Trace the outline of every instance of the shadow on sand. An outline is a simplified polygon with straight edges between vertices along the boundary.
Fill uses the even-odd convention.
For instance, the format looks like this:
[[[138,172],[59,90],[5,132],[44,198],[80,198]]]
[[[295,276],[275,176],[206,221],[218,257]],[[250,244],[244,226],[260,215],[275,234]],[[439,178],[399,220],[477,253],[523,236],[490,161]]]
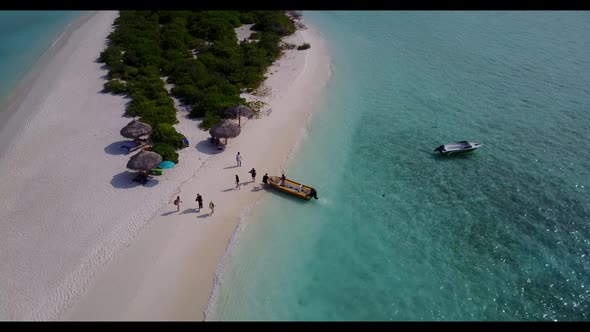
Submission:
[[[194,214],[198,213],[197,208],[187,208],[189,209],[185,209],[181,214],[191,214],[196,213]]]
[[[121,147],[124,143],[133,142],[129,140],[123,140],[121,141],[115,142],[111,144],[104,148],[104,150],[107,154],[114,155],[124,155],[128,154],[127,150]]]
[[[171,211],[161,214],[161,216],[168,216],[172,214],[179,212],[175,210],[174,210],[172,211]]]
[[[199,215],[198,218],[206,218],[210,216],[209,213],[204,213],[206,214]]]
[[[210,154],[211,155],[220,153],[224,151],[225,150],[218,150],[216,146],[211,144],[210,140],[206,139],[199,142],[195,145],[196,150],[202,153]]]
[[[125,189],[134,188],[140,186],[141,184],[137,182],[134,182],[133,179],[136,175],[136,172],[125,171],[118,174],[114,175],[111,181],[112,186],[119,189]]]
[[[111,181],[111,185],[115,188],[120,189],[128,189],[137,187],[142,185],[139,183],[132,180],[138,174],[135,172],[125,171],[118,174],[114,175]],[[153,187],[160,183],[155,179],[150,179],[143,187]]]
[[[261,185],[257,185],[259,186],[255,186],[250,190],[253,192],[257,192],[262,190],[269,191],[269,188],[267,188]]]
[[[225,167],[222,169],[232,169],[240,167],[236,165],[232,166]]]
[[[147,183],[142,186],[147,187],[154,187],[159,184],[159,180],[155,179],[150,179]]]

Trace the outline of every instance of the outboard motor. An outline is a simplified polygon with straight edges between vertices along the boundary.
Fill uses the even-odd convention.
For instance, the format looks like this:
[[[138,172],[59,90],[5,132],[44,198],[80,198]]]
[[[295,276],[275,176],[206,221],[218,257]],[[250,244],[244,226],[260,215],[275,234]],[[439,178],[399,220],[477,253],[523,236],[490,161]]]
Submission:
[[[313,198],[318,199],[317,194],[317,192],[313,187],[310,191],[310,196],[315,197]]]
[[[443,148],[444,150],[444,145],[441,145],[435,149],[434,148],[434,152],[438,152],[437,151],[442,153]]]

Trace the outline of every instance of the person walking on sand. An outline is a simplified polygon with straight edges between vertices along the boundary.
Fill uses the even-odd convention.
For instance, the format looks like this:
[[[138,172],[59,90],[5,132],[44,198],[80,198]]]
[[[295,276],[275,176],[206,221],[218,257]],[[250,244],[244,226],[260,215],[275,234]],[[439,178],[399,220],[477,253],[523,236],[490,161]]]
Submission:
[[[240,189],[239,186],[239,178],[237,174],[235,175],[236,185],[236,189]]]
[[[268,173],[265,173],[265,174],[262,179],[263,184],[268,184]]]
[[[179,196],[177,196],[177,197],[174,201],[174,205],[178,206],[177,207],[177,212],[179,212],[180,207],[180,203],[182,203],[182,201],[181,201]]]
[[[240,152],[238,152],[236,156],[237,167],[241,167],[242,155],[241,157]]]
[[[210,214],[211,216],[214,212],[214,208],[215,206],[213,202],[211,200],[209,204],[209,209],[211,210]]]
[[[257,171],[253,168],[248,172],[251,173],[252,178],[252,182],[255,182],[256,172]]]
[[[201,212],[200,211],[203,207],[203,201],[202,196],[198,193],[196,197],[196,201],[198,202],[198,208],[197,212]]]

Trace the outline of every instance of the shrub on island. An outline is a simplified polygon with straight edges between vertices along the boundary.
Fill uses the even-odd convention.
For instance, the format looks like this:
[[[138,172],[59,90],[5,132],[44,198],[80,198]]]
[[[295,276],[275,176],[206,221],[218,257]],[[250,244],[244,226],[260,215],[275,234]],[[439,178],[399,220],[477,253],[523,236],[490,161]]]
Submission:
[[[179,157],[179,156],[174,147],[168,144],[164,143],[157,143],[149,149],[152,151],[158,154],[163,157],[161,158],[164,160],[168,160],[173,162],[178,165]]]
[[[282,37],[295,33],[295,26],[293,20],[287,16],[283,12],[275,11],[263,11],[259,12],[255,25],[250,29],[258,31],[274,33]]]
[[[305,50],[310,48],[311,47],[309,43],[304,43],[296,48],[298,49],[296,50]]]
[[[215,126],[216,125],[221,122],[221,116],[217,114],[214,112],[207,112],[199,126],[200,128],[204,130],[208,130]]]
[[[117,79],[113,79],[108,81],[104,84],[104,87],[103,92],[117,94],[126,94],[127,92],[127,88],[125,83]]]
[[[161,143],[169,145],[176,149],[180,149],[185,147],[184,141],[185,137],[181,134],[177,132],[175,128],[171,125],[166,123],[157,124],[151,134],[151,138],[153,142],[157,144]]]

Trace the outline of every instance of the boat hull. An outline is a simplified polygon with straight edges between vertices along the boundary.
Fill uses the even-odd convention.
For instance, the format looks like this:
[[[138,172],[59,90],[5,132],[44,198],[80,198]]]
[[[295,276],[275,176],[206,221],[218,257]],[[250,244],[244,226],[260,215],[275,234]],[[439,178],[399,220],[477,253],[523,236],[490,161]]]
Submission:
[[[280,186],[280,177],[276,176],[270,176],[268,182],[271,187],[280,191],[308,201],[313,197],[309,194],[313,188],[305,185],[303,185],[303,192],[298,190],[301,184],[296,182],[292,180],[286,179],[285,182],[285,186]]]
[[[471,148],[473,149],[468,149],[456,151],[450,151],[440,152],[441,154],[446,155],[453,155],[464,154],[471,153],[477,150],[479,148]]]
[[[480,143],[469,142],[465,141],[460,142],[442,145],[438,147],[434,150],[439,152],[443,155],[453,155],[464,154],[472,152],[476,150],[483,145]]]

